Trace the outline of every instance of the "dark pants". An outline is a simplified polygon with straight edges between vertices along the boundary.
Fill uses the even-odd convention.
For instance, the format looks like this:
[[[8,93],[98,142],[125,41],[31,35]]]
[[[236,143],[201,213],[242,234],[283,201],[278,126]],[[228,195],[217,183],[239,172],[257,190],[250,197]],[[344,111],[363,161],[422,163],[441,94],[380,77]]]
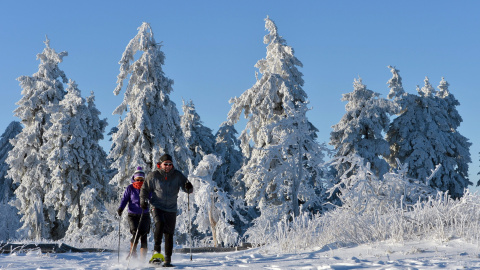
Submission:
[[[148,244],[148,240],[147,237],[150,229],[150,225],[151,221],[149,213],[144,213],[140,222],[140,216],[142,215],[129,213],[128,215],[128,219],[130,231],[132,235],[130,242],[135,244],[133,245],[137,245],[139,240],[141,240],[141,248],[147,248]],[[136,234],[137,235],[136,239],[134,239]],[[138,230],[138,235],[137,232],[137,228]]]
[[[166,212],[161,210],[155,207],[153,211],[153,216],[155,224],[154,241],[154,251],[161,253],[161,246],[163,235],[165,236],[165,254],[166,260],[170,260],[173,250],[173,236],[175,231],[176,217],[176,212]]]

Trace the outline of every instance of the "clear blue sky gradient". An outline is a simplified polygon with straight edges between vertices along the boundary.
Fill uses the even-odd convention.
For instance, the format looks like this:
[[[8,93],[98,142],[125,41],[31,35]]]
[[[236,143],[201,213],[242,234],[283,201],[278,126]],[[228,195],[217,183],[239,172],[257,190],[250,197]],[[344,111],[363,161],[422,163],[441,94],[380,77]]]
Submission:
[[[0,65],[1,112],[0,133],[14,120],[13,111],[21,97],[21,89],[16,78],[23,75],[30,76],[37,71],[39,62],[35,56],[44,49],[45,34],[51,40],[50,46],[58,52],[65,51],[69,54],[60,65],[67,77],[76,81],[84,97],[95,91],[97,107],[109,121],[108,131],[118,123],[119,116],[112,116],[113,110],[123,101],[123,90],[118,97],[113,94],[119,69],[118,62],[128,42],[136,35],[138,27],[144,22],[150,23],[157,42],[162,42],[162,50],[166,56],[164,71],[167,76],[175,81],[172,97],[181,113],[182,99],[192,100],[205,125],[216,131],[225,120],[230,109],[229,99],[240,95],[255,84],[255,63],[266,56],[264,18],[268,15],[276,23],[279,32],[294,49],[296,57],[305,65],[300,70],[304,75],[304,89],[309,96],[311,110],[307,116],[319,130],[319,142],[328,142],[331,129],[343,116],[345,103],[340,100],[343,93],[352,92],[354,78],[361,77],[368,88],[386,97],[389,90],[386,82],[392,77],[387,65],[397,66],[402,77],[405,91],[415,93],[416,85],[422,86],[426,75],[435,88],[443,76],[450,84],[450,91],[461,103],[458,109],[464,120],[459,131],[473,143],[471,149],[470,179],[475,185],[478,180],[480,143],[479,107],[480,85],[478,78],[480,59],[480,1],[285,1],[281,0],[203,1],[89,1],[0,1],[0,47],[2,54]],[[110,145],[107,140],[101,143],[108,150]],[[235,127],[240,131],[244,128],[241,123]]]

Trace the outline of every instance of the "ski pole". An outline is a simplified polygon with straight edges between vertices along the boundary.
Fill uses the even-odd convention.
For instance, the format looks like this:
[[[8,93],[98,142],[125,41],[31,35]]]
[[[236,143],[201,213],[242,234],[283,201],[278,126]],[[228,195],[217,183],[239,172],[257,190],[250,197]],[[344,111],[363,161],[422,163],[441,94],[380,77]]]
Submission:
[[[119,225],[118,229],[119,231],[118,236],[119,234],[118,247],[118,263],[120,259],[120,243],[121,227],[120,229],[121,223],[121,216],[119,216]]]
[[[187,209],[188,209],[189,227],[190,243],[190,259],[192,262],[192,242],[191,227],[190,210],[189,195],[190,195],[188,192],[187,196],[188,200],[188,205]]]
[[[142,208],[142,212],[140,216],[140,220],[139,220],[135,236],[133,240],[133,243],[130,249],[129,256],[128,264],[127,265],[127,269],[129,268],[129,264],[132,256],[132,251],[134,247],[136,247],[135,243],[137,243],[138,245],[137,238],[138,234],[142,220],[143,216],[143,210]]]

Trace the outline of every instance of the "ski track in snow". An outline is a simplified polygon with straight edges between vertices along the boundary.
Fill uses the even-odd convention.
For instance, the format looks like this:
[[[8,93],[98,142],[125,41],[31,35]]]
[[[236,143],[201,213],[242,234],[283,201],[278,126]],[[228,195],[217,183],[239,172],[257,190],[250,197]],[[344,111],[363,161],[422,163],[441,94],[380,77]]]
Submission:
[[[446,243],[426,242],[392,243],[376,243],[347,248],[325,249],[295,254],[275,254],[270,250],[256,248],[244,251],[217,253],[194,253],[192,262],[189,254],[173,254],[172,263],[177,267],[169,269],[265,269],[271,270],[282,269],[333,269],[337,270],[358,269],[480,269],[480,246],[460,240],[454,240]],[[5,254],[0,254],[0,269],[128,269],[146,269],[154,269],[146,263],[132,260],[129,265],[125,258],[127,253],[120,253],[120,262],[118,262],[118,253],[79,253],[43,254],[38,251],[32,251],[27,253]]]

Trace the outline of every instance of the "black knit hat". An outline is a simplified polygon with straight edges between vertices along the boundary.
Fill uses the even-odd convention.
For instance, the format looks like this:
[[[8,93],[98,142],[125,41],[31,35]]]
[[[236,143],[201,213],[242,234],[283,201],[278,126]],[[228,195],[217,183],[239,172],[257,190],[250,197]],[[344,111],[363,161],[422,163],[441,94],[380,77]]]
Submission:
[[[164,161],[168,160],[172,161],[172,157],[168,154],[165,154],[160,157],[160,162],[164,162]]]

